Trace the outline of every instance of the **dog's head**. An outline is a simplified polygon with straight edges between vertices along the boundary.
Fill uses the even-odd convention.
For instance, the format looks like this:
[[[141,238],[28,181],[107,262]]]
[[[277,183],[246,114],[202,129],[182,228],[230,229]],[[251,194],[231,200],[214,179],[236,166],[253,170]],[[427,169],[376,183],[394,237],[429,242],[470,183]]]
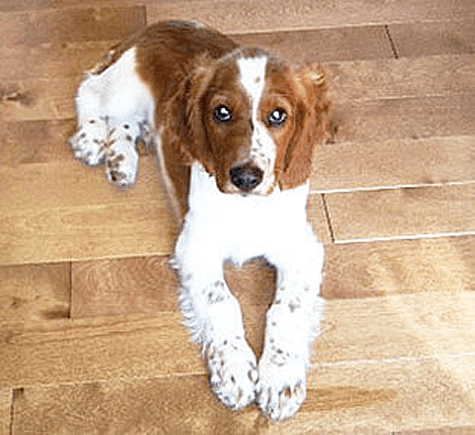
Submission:
[[[233,193],[266,195],[271,193],[277,185],[282,189],[289,188],[305,183],[310,175],[314,147],[323,141],[328,131],[327,113],[329,105],[325,97],[326,85],[324,74],[315,65],[296,69],[258,49],[239,49],[218,60],[203,56],[198,59],[191,75],[185,79],[173,103],[173,114],[183,152],[192,160],[199,161],[208,172],[216,178],[218,188],[225,193]]]

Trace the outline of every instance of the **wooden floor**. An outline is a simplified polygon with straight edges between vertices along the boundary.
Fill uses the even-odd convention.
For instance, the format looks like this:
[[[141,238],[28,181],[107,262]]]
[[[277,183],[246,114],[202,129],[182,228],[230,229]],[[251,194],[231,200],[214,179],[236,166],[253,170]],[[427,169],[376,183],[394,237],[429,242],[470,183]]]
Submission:
[[[236,0],[232,2],[175,0],[1,0],[0,13],[0,434],[293,434],[474,434],[475,428],[475,1],[469,0],[330,1]],[[175,236],[152,153],[143,149],[138,184],[129,191],[117,191],[105,181],[102,168],[90,169],[73,159],[66,140],[75,129],[73,98],[84,69],[91,68],[109,46],[143,25],[168,17],[203,21],[247,44],[260,45],[295,62],[323,61],[332,85],[334,139],[315,160],[308,214],[328,253],[323,293],[327,301],[323,332],[315,344],[307,401],[295,419],[273,425],[252,406],[240,413],[228,412],[210,393],[198,348],[191,344],[177,308],[177,281],[166,265]],[[263,315],[272,298],[274,273],[260,264],[250,264],[242,271],[226,270],[234,292],[242,301],[249,340],[258,354],[263,340]]]

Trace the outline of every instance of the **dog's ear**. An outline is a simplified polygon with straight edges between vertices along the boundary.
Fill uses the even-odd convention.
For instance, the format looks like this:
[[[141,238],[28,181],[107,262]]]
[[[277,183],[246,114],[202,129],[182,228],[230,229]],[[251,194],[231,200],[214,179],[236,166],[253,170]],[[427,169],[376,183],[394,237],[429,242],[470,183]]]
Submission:
[[[326,97],[327,85],[325,75],[319,66],[311,65],[303,68],[299,71],[294,71],[293,75],[297,97],[296,117],[294,131],[283,157],[282,167],[278,178],[278,182],[281,189],[293,188],[304,183],[309,179],[311,172],[314,148],[322,143],[328,134],[329,128],[328,115],[329,103]]]
[[[188,76],[183,78],[177,92],[172,99],[166,115],[166,127],[169,131],[164,133],[173,138],[175,144],[179,149],[184,158],[189,162],[196,160],[200,161],[204,165],[209,172],[213,169],[206,167],[212,160],[210,157],[211,150],[209,148],[204,125],[205,119],[203,98],[213,77],[215,70],[215,61],[205,54],[201,56],[194,61],[194,67],[192,71]]]

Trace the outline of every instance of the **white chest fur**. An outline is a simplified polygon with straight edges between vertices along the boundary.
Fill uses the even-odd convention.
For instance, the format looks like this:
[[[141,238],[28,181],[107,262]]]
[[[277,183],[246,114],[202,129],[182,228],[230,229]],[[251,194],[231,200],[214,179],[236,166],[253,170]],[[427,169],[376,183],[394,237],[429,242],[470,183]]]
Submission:
[[[306,213],[305,209],[309,188],[308,183],[291,190],[281,191],[277,188],[268,196],[225,194],[219,191],[214,178],[208,175],[200,165],[196,163],[192,166],[189,199],[189,211],[186,217],[186,225],[191,225],[195,229],[193,237],[206,237],[204,244],[214,250],[223,259],[229,259],[238,264],[257,256],[265,256],[270,259],[283,250],[290,249],[290,245],[301,239],[302,233],[306,231]]]

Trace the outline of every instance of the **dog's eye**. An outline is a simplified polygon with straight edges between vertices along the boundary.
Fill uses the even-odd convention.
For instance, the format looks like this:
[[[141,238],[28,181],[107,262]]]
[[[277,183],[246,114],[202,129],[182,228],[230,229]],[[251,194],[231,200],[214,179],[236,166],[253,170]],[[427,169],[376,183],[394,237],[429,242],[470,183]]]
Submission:
[[[227,106],[223,105],[218,105],[214,110],[214,116],[217,121],[222,122],[227,122],[231,120],[232,119],[232,115],[231,111]]]
[[[280,108],[278,108],[271,111],[268,117],[268,122],[270,126],[278,126],[282,125],[285,121],[287,116],[286,111]]]

